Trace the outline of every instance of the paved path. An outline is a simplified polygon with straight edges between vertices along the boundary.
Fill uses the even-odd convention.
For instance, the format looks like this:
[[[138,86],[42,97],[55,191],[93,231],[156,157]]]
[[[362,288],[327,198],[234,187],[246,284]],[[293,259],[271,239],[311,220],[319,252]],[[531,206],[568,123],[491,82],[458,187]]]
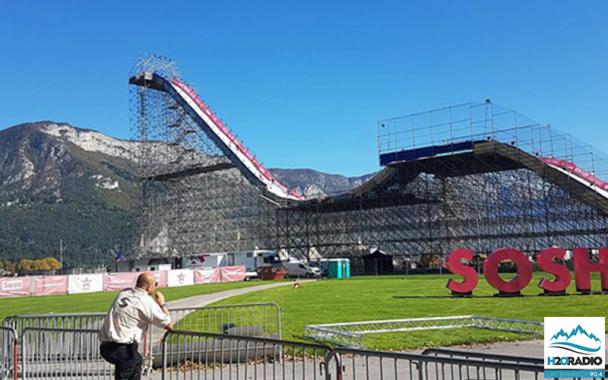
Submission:
[[[278,282],[264,283],[260,285],[246,287],[242,288],[234,289],[196,296],[184,298],[167,302],[168,309],[183,308],[203,307],[208,305],[231,297],[258,291],[270,289],[283,286],[293,286],[293,281],[284,281],[282,282]],[[155,371],[142,378],[152,380],[161,379],[161,375],[160,371]],[[315,281],[317,280],[299,280],[300,283]],[[162,334],[156,334],[154,335],[160,337]]]
[[[292,286],[294,282],[288,281],[283,282],[276,282],[253,286],[235,289],[224,291],[185,298],[167,302],[168,309],[179,308],[202,307],[221,300],[231,297],[258,291],[284,286]],[[307,280],[305,281],[300,281],[300,283],[307,282],[316,280]]]
[[[525,340],[527,341],[505,342],[500,342],[484,344],[478,344],[458,346],[442,347],[448,349],[488,353],[530,357],[533,358],[543,358],[544,344],[542,340]]]
[[[502,354],[520,356],[539,358],[543,358],[544,344],[543,340],[537,340],[532,340],[513,342],[501,342],[485,344],[478,344],[463,346],[458,346],[444,347],[449,349],[466,350],[478,352],[486,352],[496,354]],[[608,340],[608,333],[605,338]]]

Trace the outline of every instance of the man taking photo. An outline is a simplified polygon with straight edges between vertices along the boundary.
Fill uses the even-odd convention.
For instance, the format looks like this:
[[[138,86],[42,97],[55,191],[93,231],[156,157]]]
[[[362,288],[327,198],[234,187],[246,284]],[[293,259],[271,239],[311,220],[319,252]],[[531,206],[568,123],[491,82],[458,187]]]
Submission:
[[[138,350],[138,346],[143,336],[150,324],[164,328],[170,331],[173,327],[170,316],[165,304],[165,298],[163,294],[156,291],[157,281],[152,273],[143,273],[138,276],[135,288],[122,290],[114,300],[103,322],[99,335],[101,344],[100,351],[103,358],[115,366],[115,380],[137,380],[141,379],[143,359]]]

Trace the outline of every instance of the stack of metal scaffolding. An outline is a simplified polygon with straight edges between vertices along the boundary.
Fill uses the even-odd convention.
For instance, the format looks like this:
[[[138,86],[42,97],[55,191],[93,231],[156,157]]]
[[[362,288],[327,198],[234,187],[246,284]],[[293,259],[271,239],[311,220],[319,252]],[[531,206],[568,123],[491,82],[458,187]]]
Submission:
[[[354,258],[374,247],[400,258],[434,255],[442,256],[457,248],[466,247],[485,254],[502,247],[514,247],[532,254],[544,248],[555,246],[566,248],[605,246],[608,242],[608,200],[593,188],[543,163],[541,158],[558,158],[576,163],[579,168],[600,178],[607,178],[608,163],[603,154],[569,136],[529,120],[516,113],[487,101],[480,104],[466,104],[380,121],[378,142],[380,159],[385,168],[367,183],[345,195],[317,202],[308,202],[279,210],[279,242],[305,257],[313,247],[324,256],[333,257],[344,256]]]
[[[190,116],[166,93],[149,87],[132,85],[131,90],[131,116],[132,136],[139,142],[134,159],[138,165],[142,191],[141,220],[142,235],[137,255],[150,257],[196,255],[212,252],[237,251],[274,246],[275,226],[275,205],[261,196],[260,190],[249,183]],[[141,60],[135,68],[136,73],[157,73],[170,80],[179,75],[174,63],[168,59],[152,56]]]
[[[550,246],[569,248],[606,246],[608,242],[608,197],[543,162],[542,158],[558,158],[576,163],[578,167],[600,178],[608,177],[608,163],[602,154],[574,139],[489,102],[461,105],[380,121],[378,142],[380,159],[384,169],[369,181],[345,194],[303,201],[279,198],[252,184],[215,144],[205,128],[201,128],[169,94],[140,83],[131,87],[132,136],[140,142],[135,156],[142,184],[142,235],[139,254],[149,256],[179,256],[221,252],[285,248],[293,255],[306,259],[317,252],[324,257],[346,257],[357,258],[375,247],[398,258],[445,254],[456,248],[466,247],[482,253],[509,246],[533,253]],[[172,61],[149,56],[137,65],[135,74],[156,73],[169,80],[179,75]]]

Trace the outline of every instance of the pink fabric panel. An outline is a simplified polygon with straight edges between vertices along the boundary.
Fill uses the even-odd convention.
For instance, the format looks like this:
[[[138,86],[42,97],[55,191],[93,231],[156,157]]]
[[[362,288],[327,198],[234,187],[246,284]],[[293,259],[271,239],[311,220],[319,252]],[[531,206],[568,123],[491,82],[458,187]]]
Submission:
[[[68,290],[68,276],[62,275],[53,275],[51,276],[39,276],[33,277],[34,284],[33,285],[33,294],[37,296],[50,295],[62,295],[67,294]]]
[[[221,282],[221,276],[219,268],[207,268],[205,269],[195,269],[194,274],[194,280],[196,284],[217,283]]]
[[[556,158],[540,158],[544,163],[561,168],[582,179],[588,181],[604,190],[608,190],[608,183],[600,179],[594,175],[580,168],[575,164],[569,161]]]
[[[32,296],[32,286],[33,282],[32,277],[27,276],[23,277],[0,277],[0,297],[28,296]]]
[[[220,267],[221,277],[221,282],[226,282],[243,281],[246,276],[246,271],[245,266],[228,266],[226,267]]]
[[[108,273],[104,274],[104,291],[114,291],[121,290],[127,288],[131,288],[135,287],[136,280],[139,273],[133,272],[121,272],[119,273]]]

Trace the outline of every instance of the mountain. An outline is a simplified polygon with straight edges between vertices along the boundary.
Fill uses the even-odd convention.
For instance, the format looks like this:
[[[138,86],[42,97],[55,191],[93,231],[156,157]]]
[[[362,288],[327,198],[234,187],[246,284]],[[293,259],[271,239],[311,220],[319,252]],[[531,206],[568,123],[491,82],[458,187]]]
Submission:
[[[97,261],[107,261],[110,251],[127,250],[135,233],[135,208],[137,197],[132,163],[128,158],[132,143],[111,138],[97,132],[76,128],[66,123],[38,122],[19,125],[0,131],[0,220],[6,222],[0,224],[0,257],[15,259],[27,257],[57,256],[60,237],[66,244],[66,264],[91,264]]]
[[[338,194],[348,191],[371,178],[376,173],[373,173],[357,177],[350,177],[334,174],[329,174],[309,169],[269,169],[278,180],[284,183],[289,187],[298,191],[307,198],[312,198]]]
[[[76,127],[66,123],[46,121],[17,125],[0,131],[0,258],[12,259],[57,256],[60,238],[66,245],[64,260],[67,265],[86,265],[107,262],[113,254],[130,251],[138,235],[135,211],[139,202],[133,163],[131,159],[138,143],[114,138],[95,131]],[[370,175],[352,178],[324,173],[309,169],[269,169],[277,178],[291,188],[297,189],[309,198],[339,193],[349,190],[365,181]]]

